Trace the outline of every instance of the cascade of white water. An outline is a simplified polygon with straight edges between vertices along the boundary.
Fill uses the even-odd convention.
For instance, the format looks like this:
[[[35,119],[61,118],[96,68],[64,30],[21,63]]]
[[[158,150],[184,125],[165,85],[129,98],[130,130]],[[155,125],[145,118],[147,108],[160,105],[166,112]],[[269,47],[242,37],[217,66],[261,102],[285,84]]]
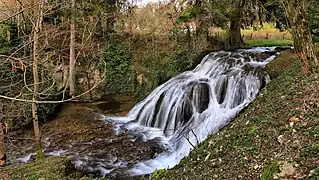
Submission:
[[[112,117],[105,118],[119,123],[116,125],[127,129],[138,132],[143,134],[145,139],[152,139],[160,136],[167,149],[166,152],[159,154],[153,159],[137,164],[130,172],[135,175],[145,174],[150,173],[157,169],[171,167],[177,164],[183,157],[187,155],[194,146],[206,139],[208,135],[215,133],[224,126],[238,113],[256,97],[260,89],[270,80],[264,68],[265,64],[272,59],[258,60],[253,52],[242,51],[240,52],[229,52],[222,51],[211,53],[204,57],[202,61],[194,70],[185,72],[171,79],[154,90],[149,96],[132,108],[127,117],[118,118]]]

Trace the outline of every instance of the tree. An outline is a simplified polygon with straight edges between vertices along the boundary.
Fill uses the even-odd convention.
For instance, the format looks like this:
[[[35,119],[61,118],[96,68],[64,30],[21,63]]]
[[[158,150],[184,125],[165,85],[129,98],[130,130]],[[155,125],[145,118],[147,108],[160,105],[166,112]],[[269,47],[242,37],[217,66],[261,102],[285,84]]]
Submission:
[[[308,16],[307,11],[312,0],[281,0],[282,5],[283,5],[288,22],[290,26],[290,30],[293,37],[295,51],[301,61],[302,67],[302,72],[305,74],[309,74],[310,72],[314,72],[318,70],[319,66],[319,62],[314,52],[313,44],[311,34],[309,29],[308,20]]]
[[[6,124],[1,122],[0,123],[0,166],[6,165],[5,164],[6,158],[5,149],[4,145],[5,145],[4,137],[6,130]]]
[[[245,0],[236,0],[234,3],[232,12],[231,13],[230,20],[229,39],[229,45],[231,49],[234,49],[243,47],[244,43],[241,36],[241,24],[243,17],[243,12],[245,4]]]
[[[69,85],[70,89],[69,90],[69,94],[70,96],[74,96],[75,92],[75,78],[74,71],[76,58],[75,60],[75,0],[72,0],[71,3],[71,13],[70,30],[70,53],[69,70]]]
[[[35,145],[37,152],[37,157],[41,157],[38,155],[38,151],[41,151],[40,134],[40,132],[38,120],[38,112],[37,103],[39,88],[39,76],[38,72],[39,52],[39,38],[38,34],[39,34],[42,22],[43,16],[43,9],[44,1],[41,1],[35,9],[34,20],[32,21],[33,41],[33,78],[34,82],[32,102],[32,114],[34,131],[35,141]]]
[[[46,117],[47,109],[52,112],[55,104],[71,101],[84,95],[89,93],[103,82],[105,77],[105,62],[101,60],[96,56],[91,56],[91,54],[97,54],[96,42],[93,37],[96,25],[91,25],[86,18],[86,14],[76,20],[82,20],[84,28],[81,29],[82,36],[81,43],[81,47],[77,49],[78,54],[73,53],[74,57],[78,57],[83,61],[89,60],[97,62],[88,63],[90,67],[95,67],[94,72],[96,76],[96,70],[101,73],[100,79],[94,81],[84,93],[75,94],[69,99],[65,98],[69,86],[63,81],[70,78],[64,72],[70,59],[67,55],[70,51],[71,41],[64,41],[64,39],[70,39],[70,21],[63,21],[69,17],[68,13],[63,14],[62,10],[70,8],[67,2],[63,3],[56,3],[56,1],[19,0],[12,9],[9,16],[1,21],[1,25],[5,25],[10,33],[10,38],[0,36],[0,59],[1,63],[0,72],[0,111],[4,116],[0,122],[8,122],[10,128],[20,127],[33,122],[35,148],[38,152],[42,152],[41,143],[41,136],[39,123],[39,119]],[[17,27],[22,36],[18,36],[14,25],[18,18],[21,25]],[[0,143],[0,157],[3,153],[1,148],[3,144]],[[2,136],[0,132],[0,141],[2,141]],[[1,51],[3,46],[6,51]],[[44,155],[39,153],[36,155]]]

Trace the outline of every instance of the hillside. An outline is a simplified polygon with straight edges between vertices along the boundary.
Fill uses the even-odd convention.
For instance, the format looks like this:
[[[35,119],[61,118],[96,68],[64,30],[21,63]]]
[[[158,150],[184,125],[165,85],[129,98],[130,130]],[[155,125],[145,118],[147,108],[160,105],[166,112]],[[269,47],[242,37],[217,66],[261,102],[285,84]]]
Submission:
[[[174,168],[166,171],[161,170],[153,173],[153,179],[260,179],[276,179],[280,178],[289,179],[319,179],[319,129],[319,77],[317,73],[307,77],[300,74],[300,64],[291,51],[285,51],[275,60],[268,64],[267,69],[273,79],[264,90],[260,93],[259,97],[242,112],[226,127],[217,134],[211,136],[202,143]]]

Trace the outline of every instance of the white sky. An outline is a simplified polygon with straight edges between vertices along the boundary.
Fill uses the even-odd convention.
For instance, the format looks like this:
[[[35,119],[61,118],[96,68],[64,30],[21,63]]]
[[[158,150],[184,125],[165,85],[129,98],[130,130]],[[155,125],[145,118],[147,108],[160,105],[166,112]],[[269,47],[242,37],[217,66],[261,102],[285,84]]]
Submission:
[[[162,1],[164,0],[136,0],[138,1],[137,4],[137,5],[142,6],[144,6],[148,3],[153,2],[157,2]]]

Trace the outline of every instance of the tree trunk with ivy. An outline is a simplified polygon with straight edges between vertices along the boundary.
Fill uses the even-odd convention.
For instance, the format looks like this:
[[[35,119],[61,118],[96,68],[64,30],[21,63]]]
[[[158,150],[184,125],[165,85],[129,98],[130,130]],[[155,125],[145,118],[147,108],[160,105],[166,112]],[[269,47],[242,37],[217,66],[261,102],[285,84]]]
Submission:
[[[314,49],[311,35],[308,24],[308,16],[307,11],[310,4],[310,0],[283,0],[282,3],[284,7],[286,16],[289,23],[291,27],[290,28],[293,37],[294,43],[294,48],[300,60],[302,65],[301,70],[303,74],[308,74],[312,72],[318,71],[319,63],[314,51]]]
[[[114,33],[115,31],[115,25],[116,21],[115,19],[115,15],[117,8],[116,6],[117,0],[106,0],[108,7],[106,21],[106,33],[107,33],[106,35],[109,40]]]

